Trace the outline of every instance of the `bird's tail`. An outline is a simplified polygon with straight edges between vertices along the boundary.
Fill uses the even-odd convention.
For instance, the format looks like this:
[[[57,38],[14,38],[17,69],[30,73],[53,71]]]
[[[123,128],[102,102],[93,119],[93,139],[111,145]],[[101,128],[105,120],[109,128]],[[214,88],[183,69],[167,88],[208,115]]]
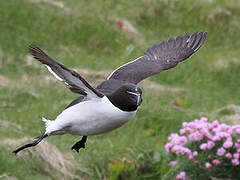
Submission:
[[[61,134],[56,132],[58,132],[60,131],[58,130],[62,128],[60,127],[59,126],[55,121],[56,120],[49,120],[43,117],[42,116],[42,121],[46,123],[45,124],[46,130],[45,131],[47,135],[59,134]]]
[[[46,131],[45,129],[46,134],[50,135],[50,134],[56,130],[55,124],[53,123],[56,121],[45,119],[47,118],[42,117],[42,121],[45,123]]]
[[[42,116],[42,120],[45,124],[46,129],[54,122],[52,121],[47,119],[43,117]]]

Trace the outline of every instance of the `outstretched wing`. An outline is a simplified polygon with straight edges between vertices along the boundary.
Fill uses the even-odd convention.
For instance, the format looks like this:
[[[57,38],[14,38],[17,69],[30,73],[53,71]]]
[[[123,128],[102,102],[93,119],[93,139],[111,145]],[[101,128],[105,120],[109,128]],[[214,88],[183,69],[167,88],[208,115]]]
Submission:
[[[29,51],[33,56],[34,58],[38,60],[47,67],[47,68],[57,79],[66,83],[69,87],[69,88],[72,92],[80,94],[88,97],[89,98],[103,97],[104,95],[100,92],[96,90],[87,83],[87,81],[82,78],[78,73],[71,69],[56,61],[50,57],[39,48],[36,46],[32,45],[30,46],[29,47]]]
[[[175,67],[179,62],[183,61],[189,57],[194,53],[202,46],[206,39],[207,32],[196,32],[191,35],[187,33],[183,36],[179,36],[176,38],[171,38],[167,41],[163,41],[159,44],[156,44],[148,49],[144,54],[144,55],[132,61],[121,66],[112,72],[107,79],[114,79],[123,81],[137,84],[144,79],[152,75],[160,73],[161,71],[169,69]]]

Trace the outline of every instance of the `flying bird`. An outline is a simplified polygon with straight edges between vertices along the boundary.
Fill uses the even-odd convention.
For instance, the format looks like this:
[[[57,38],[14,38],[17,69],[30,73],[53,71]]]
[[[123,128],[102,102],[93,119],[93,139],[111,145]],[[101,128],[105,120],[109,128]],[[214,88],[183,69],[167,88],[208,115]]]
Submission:
[[[39,47],[32,45],[29,46],[29,51],[33,56],[36,59],[46,66],[49,71],[59,80],[67,84],[70,90],[74,93],[80,94],[80,97],[74,100],[57,116],[55,120],[49,120],[42,118],[45,123],[46,127],[45,131],[39,136],[35,138],[33,142],[20,147],[12,152],[16,154],[23,149],[37,145],[42,139],[52,135],[58,135],[69,134],[82,136],[81,140],[77,142],[72,146],[72,150],[76,150],[78,153],[80,148],[85,148],[85,144],[87,140],[87,136],[100,134],[111,131],[123,125],[134,117],[142,101],[142,90],[137,84],[141,81],[153,75],[174,67],[180,62],[185,60],[197,51],[204,43],[206,39],[207,33],[200,31],[191,35],[187,33],[183,36],[179,36],[175,38],[171,38],[167,41],[163,40],[160,44],[156,44],[146,50],[143,55],[136,59],[117,68],[100,84],[95,89],[79,74],[73,70],[56,61],[45,53]]]

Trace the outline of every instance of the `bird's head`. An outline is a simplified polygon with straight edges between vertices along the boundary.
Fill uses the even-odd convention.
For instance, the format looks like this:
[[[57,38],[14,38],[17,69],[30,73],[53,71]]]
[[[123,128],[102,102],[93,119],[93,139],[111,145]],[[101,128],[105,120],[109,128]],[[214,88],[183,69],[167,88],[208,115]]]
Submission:
[[[126,83],[119,88],[112,94],[108,97],[111,102],[116,106],[122,110],[125,111],[135,111],[142,101],[142,96],[141,98],[142,92],[141,88],[134,84],[130,83]]]
[[[125,97],[126,96],[130,99],[132,104],[138,106],[140,105],[142,101],[142,96],[141,98],[142,92],[141,88],[134,84],[126,84],[121,87],[122,91],[125,93]]]

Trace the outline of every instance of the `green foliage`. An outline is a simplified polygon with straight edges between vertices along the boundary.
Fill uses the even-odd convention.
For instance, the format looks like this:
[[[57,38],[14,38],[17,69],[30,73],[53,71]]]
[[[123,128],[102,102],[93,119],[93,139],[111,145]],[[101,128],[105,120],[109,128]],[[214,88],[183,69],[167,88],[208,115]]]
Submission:
[[[134,170],[134,166],[133,162],[126,159],[121,160],[123,161],[116,161],[116,160],[109,164],[108,167],[108,171],[110,172],[111,176],[110,175],[109,180],[117,180],[121,174],[123,177],[125,173],[126,175],[125,174],[126,177]]]

